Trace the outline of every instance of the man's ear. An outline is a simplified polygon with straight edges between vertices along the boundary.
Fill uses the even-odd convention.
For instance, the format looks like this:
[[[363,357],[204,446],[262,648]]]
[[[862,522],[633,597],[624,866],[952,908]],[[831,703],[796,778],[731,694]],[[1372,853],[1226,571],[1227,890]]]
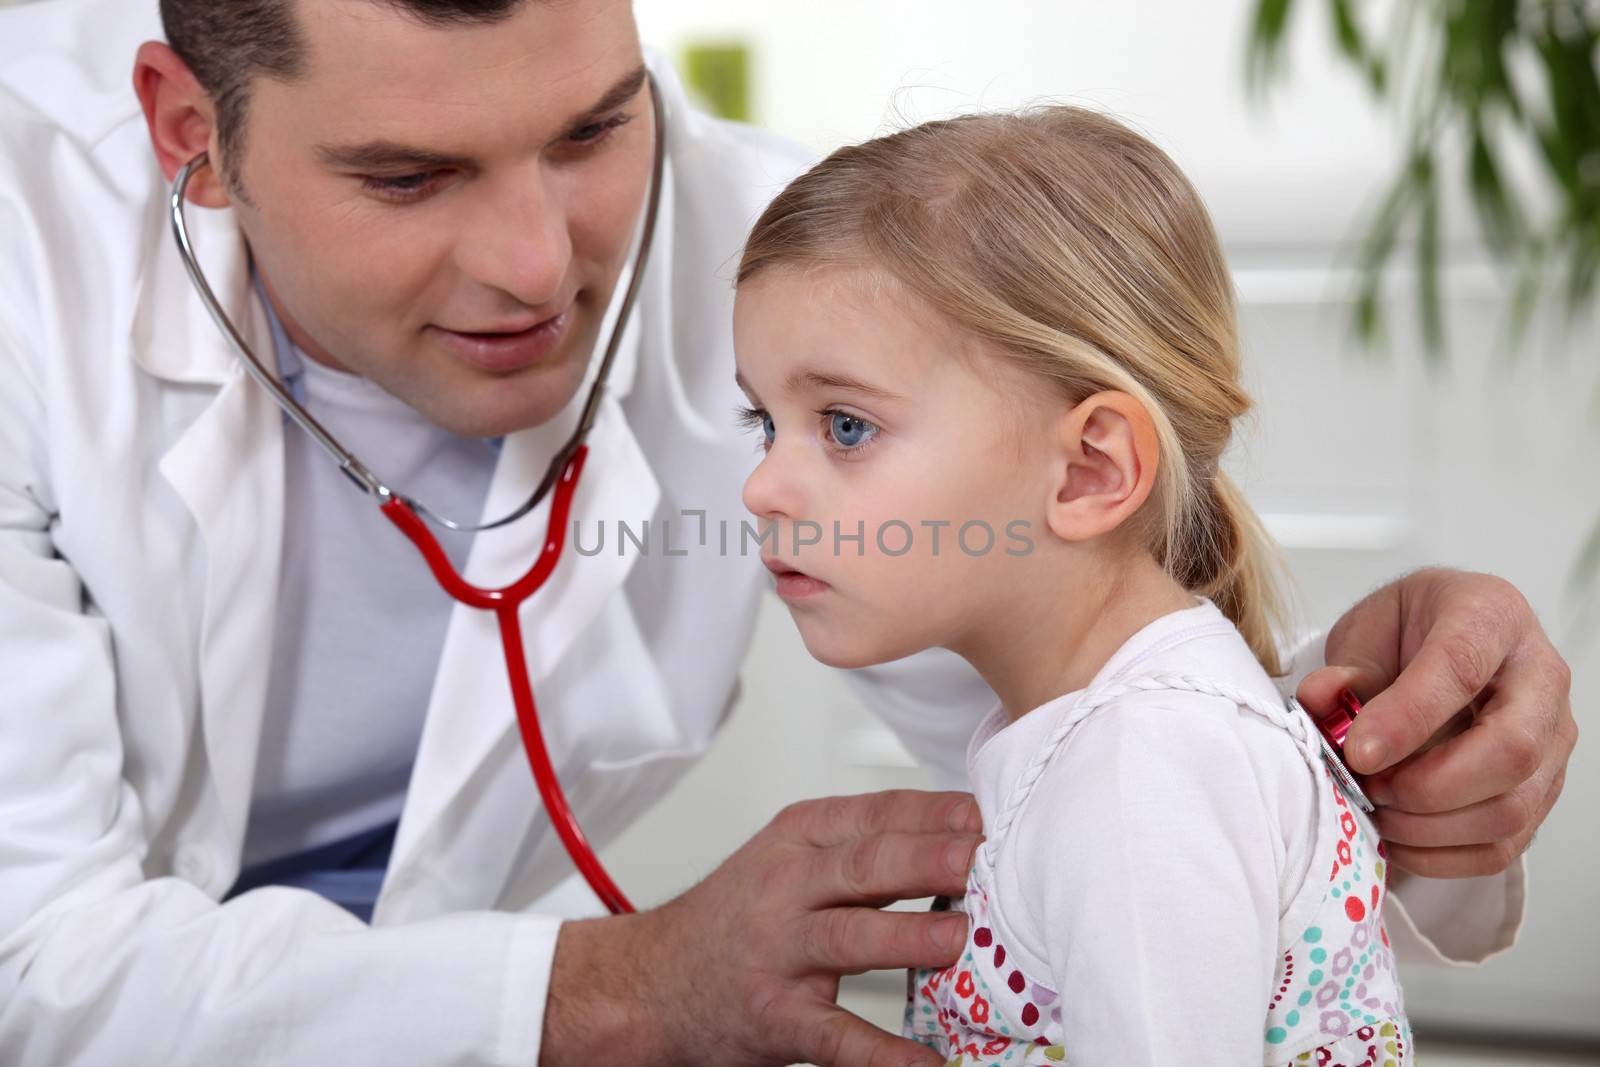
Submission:
[[[1083,542],[1115,529],[1139,510],[1153,489],[1161,457],[1154,423],[1144,406],[1128,393],[1105,390],[1085,398],[1061,417],[1057,435],[1058,458],[1057,473],[1052,482],[1053,498],[1047,502],[1047,524],[1056,535],[1069,542]]]
[[[215,113],[211,99],[185,63],[169,45],[154,41],[143,44],[137,52],[132,81],[144,112],[153,149],[169,183],[185,165],[202,152],[209,152],[212,166],[202,169],[189,183],[186,199],[199,206],[219,209],[231,203],[218,172]]]

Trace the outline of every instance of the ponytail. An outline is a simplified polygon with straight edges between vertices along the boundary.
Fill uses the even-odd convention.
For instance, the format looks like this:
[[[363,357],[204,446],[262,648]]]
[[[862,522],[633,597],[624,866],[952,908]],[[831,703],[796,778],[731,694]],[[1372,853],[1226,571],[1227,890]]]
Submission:
[[[1286,635],[1287,608],[1283,593],[1289,588],[1286,569],[1276,544],[1233,480],[1220,469],[1200,487],[1188,544],[1180,556],[1182,563],[1177,579],[1195,594],[1211,599],[1222,613],[1233,622],[1269,675],[1279,676],[1284,672],[1278,653],[1280,636]]]

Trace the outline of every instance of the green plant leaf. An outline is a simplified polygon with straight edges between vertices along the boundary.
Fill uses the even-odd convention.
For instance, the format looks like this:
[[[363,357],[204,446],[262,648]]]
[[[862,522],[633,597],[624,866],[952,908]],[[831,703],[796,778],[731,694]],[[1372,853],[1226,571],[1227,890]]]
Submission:
[[[1286,31],[1294,0],[1259,0],[1251,26],[1247,54],[1247,77],[1252,88],[1258,91],[1278,69],[1283,49]]]
[[[1439,289],[1439,266],[1441,241],[1439,227],[1439,192],[1431,154],[1419,169],[1417,181],[1420,204],[1417,250],[1419,316],[1427,355],[1433,362],[1441,359],[1444,346],[1444,332]]]

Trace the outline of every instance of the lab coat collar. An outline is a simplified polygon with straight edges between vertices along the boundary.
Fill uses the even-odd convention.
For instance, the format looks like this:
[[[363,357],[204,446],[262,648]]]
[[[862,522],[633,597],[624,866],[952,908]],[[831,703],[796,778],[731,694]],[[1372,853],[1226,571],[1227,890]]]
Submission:
[[[212,784],[228,830],[237,843],[244,837],[268,679],[274,598],[278,586],[284,513],[282,420],[276,404],[248,376],[192,289],[173,241],[160,238],[147,247],[132,330],[132,359],[146,372],[168,382],[217,388],[215,398],[183,431],[162,457],[158,468],[193,517],[204,545],[204,601],[199,638],[202,729]],[[190,212],[191,233],[215,291],[243,338],[259,353],[271,351],[270,327],[251,291],[247,249],[231,212],[196,209]],[[167,238],[164,220],[154,232]]]
[[[157,378],[175,383],[220,386],[242,370],[227,340],[212,321],[206,307],[193,288],[171,232],[167,197],[153,197],[156,209],[145,230],[149,235],[141,269],[132,332],[133,358],[140,367]],[[270,333],[253,295],[247,246],[232,209],[207,209],[188,206],[186,213],[191,242],[215,294],[239,331],[258,354],[270,352]]]

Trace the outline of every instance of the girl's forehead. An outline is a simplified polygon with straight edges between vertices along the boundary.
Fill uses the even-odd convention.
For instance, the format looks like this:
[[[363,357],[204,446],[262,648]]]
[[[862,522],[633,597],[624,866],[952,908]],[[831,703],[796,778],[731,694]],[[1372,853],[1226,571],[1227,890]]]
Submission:
[[[845,370],[845,365],[869,363],[900,375],[925,373],[972,344],[971,339],[886,273],[871,267],[829,265],[769,268],[740,286],[735,305],[736,340],[762,358],[822,360],[829,365],[817,369],[830,373]]]

